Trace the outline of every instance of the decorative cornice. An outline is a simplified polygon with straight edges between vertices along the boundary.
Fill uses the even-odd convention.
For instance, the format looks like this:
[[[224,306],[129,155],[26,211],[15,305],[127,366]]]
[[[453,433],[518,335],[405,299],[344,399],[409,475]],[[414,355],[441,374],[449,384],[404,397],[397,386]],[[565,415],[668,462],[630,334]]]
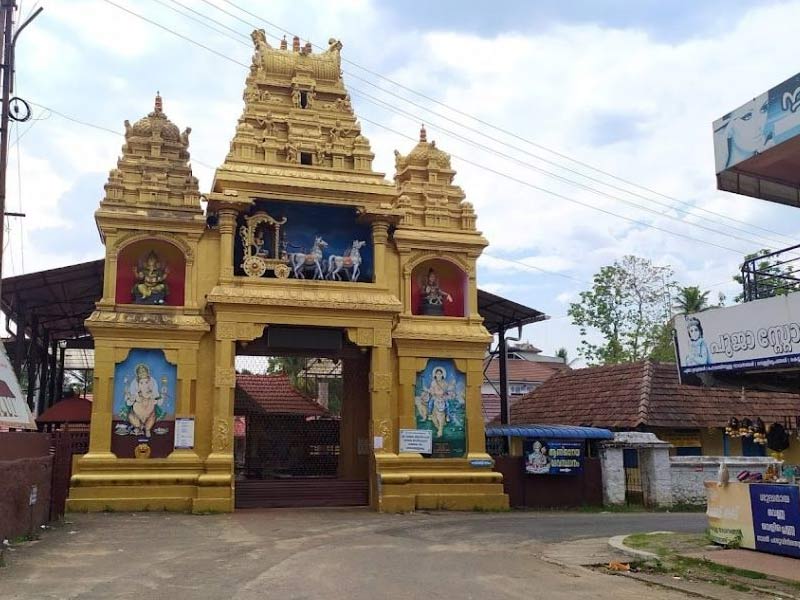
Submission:
[[[207,298],[209,303],[231,304],[257,304],[267,306],[282,306],[304,308],[331,309],[344,312],[390,312],[399,313],[402,309],[402,305],[398,298],[391,293],[367,288],[360,290],[358,285],[348,284],[339,287],[334,283],[325,282],[316,284],[307,281],[281,280],[274,282],[266,280],[260,280],[251,285],[241,286],[217,286],[212,289]]]

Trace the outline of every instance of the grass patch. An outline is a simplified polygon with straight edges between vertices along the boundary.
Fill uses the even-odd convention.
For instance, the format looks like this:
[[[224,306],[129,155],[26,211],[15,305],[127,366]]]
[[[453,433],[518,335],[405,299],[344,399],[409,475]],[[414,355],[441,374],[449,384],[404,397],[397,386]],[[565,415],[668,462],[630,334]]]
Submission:
[[[632,570],[657,575],[663,575],[667,577],[678,577],[683,580],[712,583],[740,592],[766,591],[777,597],[790,596],[800,588],[800,583],[780,580],[759,572],[720,564],[704,558],[689,557],[683,554],[701,550],[709,545],[710,539],[707,534],[680,534],[658,533],[654,534],[638,533],[625,537],[624,544],[630,547],[650,552],[658,557],[652,560],[636,561],[631,563]]]
[[[632,548],[638,549],[650,552],[662,557],[666,557],[681,552],[688,552],[701,549],[710,543],[708,537],[704,534],[657,533],[656,534],[638,533],[640,534],[633,534],[625,538],[624,544]]]

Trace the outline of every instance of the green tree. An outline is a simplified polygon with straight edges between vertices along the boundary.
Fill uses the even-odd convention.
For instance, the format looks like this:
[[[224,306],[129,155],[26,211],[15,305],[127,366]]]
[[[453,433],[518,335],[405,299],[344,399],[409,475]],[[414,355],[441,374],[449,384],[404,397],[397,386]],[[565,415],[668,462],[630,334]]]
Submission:
[[[709,304],[708,297],[711,291],[703,291],[697,286],[678,287],[676,298],[673,307],[679,314],[687,314],[700,312],[712,307]]]
[[[556,351],[555,356],[562,359],[566,365],[567,362],[568,364],[568,352],[566,348],[565,347],[561,347]]]
[[[751,278],[746,281],[741,272],[733,276],[733,280],[743,286],[743,291],[734,298],[735,303],[742,303],[745,298],[745,288],[749,296],[761,298],[783,295],[800,290],[800,281],[796,272],[791,265],[787,265],[778,257],[768,257],[774,252],[768,249],[762,249],[757,252],[745,256],[745,263],[764,257],[756,261],[754,271]]]
[[[605,266],[594,276],[592,289],[581,293],[579,302],[571,304],[568,313],[572,318],[572,322],[579,327],[582,340],[578,352],[590,364],[612,364],[639,360],[650,357],[664,335],[664,326],[671,316],[670,305],[670,293],[676,286],[671,267],[656,267],[647,259],[629,255],[609,266]],[[588,339],[590,330],[596,331],[603,339],[602,343],[593,343]]]

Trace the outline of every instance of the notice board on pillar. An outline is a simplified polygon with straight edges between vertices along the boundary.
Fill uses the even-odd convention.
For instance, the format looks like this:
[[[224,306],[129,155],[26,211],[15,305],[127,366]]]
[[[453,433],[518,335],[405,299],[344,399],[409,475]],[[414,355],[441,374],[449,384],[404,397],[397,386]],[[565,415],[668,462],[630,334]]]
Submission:
[[[526,439],[523,444],[523,449],[525,473],[535,475],[569,475],[578,474],[582,471],[584,442],[579,440]]]

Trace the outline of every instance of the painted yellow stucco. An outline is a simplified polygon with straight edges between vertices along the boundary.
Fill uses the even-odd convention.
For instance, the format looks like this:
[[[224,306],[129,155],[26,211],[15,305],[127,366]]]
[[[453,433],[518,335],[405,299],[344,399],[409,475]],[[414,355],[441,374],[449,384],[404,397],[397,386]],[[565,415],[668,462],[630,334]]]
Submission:
[[[96,218],[106,249],[104,294],[87,324],[95,340],[95,391],[89,452],[76,462],[68,502],[69,510],[178,510],[200,512],[233,510],[233,409],[235,343],[258,339],[270,325],[326,326],[343,329],[348,339],[369,353],[369,439],[382,438],[383,447],[372,449],[369,466],[372,507],[384,511],[410,511],[418,508],[491,509],[508,507],[500,476],[487,467],[480,393],[483,357],[490,338],[477,311],[476,261],[487,243],[476,227],[476,213],[455,184],[449,157],[421,132],[420,141],[407,155],[397,152],[394,184],[372,170],[373,155],[357,121],[341,77],[340,44],[332,39],[329,50],[315,54],[308,47],[272,48],[256,30],[252,66],[245,83],[244,108],[224,162],[217,170],[204,212],[196,179],[191,174],[188,149],[190,129],[182,132],[166,118],[159,97],[154,111],[131,126],[126,121],[126,141],[116,168],[111,171]],[[276,279],[234,275],[234,246],[237,242],[236,219],[257,199],[354,207],[371,230],[375,271],[372,283],[290,279],[276,269]],[[176,415],[195,418],[195,449],[174,451],[166,458],[118,458],[111,450],[114,368],[134,348],[162,348],[168,361],[177,365]],[[429,358],[450,358],[466,376],[467,456],[456,459],[433,459],[398,451],[398,429],[415,427],[414,382]],[[186,260],[184,305],[176,307],[116,303],[117,258],[128,244],[159,239],[179,247]],[[448,261],[466,273],[466,311],[464,317],[437,317],[412,315],[411,277],[414,267],[432,258]],[[206,224],[207,213],[219,219],[216,225]]]

